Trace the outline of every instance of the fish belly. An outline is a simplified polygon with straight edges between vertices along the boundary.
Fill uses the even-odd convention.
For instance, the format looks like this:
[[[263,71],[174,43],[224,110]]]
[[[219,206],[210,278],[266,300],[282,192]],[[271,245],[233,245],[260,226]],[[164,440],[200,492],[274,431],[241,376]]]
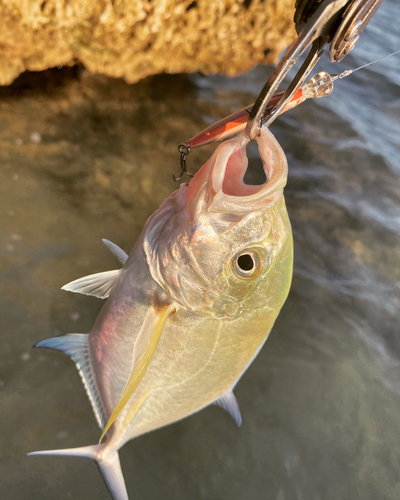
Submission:
[[[111,438],[117,448],[132,438],[182,419],[206,407],[233,388],[240,377],[254,358],[265,341],[277,314],[257,314],[234,320],[220,320],[197,316],[179,308],[170,319],[164,331],[156,353],[146,373],[137,390],[115,422]]]

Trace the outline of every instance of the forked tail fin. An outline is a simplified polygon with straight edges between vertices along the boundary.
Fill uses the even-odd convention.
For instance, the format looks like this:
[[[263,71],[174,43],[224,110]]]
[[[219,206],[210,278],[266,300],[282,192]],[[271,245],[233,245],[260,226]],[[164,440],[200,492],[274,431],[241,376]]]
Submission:
[[[95,445],[77,448],[42,451],[28,453],[28,456],[39,455],[81,456],[86,457],[96,460],[97,464],[109,490],[114,500],[129,500],[120,463],[119,456],[117,451],[105,457],[102,451],[106,445],[104,443]]]

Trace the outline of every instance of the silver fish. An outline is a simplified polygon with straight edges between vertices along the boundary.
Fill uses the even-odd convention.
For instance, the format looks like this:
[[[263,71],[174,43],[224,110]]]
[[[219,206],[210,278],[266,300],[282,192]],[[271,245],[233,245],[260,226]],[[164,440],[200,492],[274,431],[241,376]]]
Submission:
[[[291,229],[283,195],[287,177],[287,162],[283,151],[268,129],[263,129],[257,139],[259,150],[267,180],[265,184],[252,186],[244,183],[243,179],[247,166],[246,148],[248,141],[243,133],[219,146],[211,157],[190,182],[171,194],[150,218],[129,257],[112,242],[104,242],[123,264],[122,269],[85,277],[66,285],[63,289],[108,298],[90,334],[71,334],[42,341],[37,346],[61,350],[73,358],[81,375],[98,422],[106,439],[104,443],[73,449],[35,452],[30,455],[68,455],[89,457],[96,460],[114,500],[127,500],[128,496],[120,465],[118,451],[126,442],[142,434],[182,419],[212,404],[216,404],[228,411],[239,426],[242,420],[238,404],[232,391],[263,345],[288,294],[292,278],[293,248]]]

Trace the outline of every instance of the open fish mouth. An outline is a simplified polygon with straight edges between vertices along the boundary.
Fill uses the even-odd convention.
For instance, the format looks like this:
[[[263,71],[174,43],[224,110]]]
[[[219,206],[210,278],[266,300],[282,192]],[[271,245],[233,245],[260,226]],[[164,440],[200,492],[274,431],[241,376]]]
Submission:
[[[283,239],[278,235],[285,233],[279,215],[274,212],[282,197],[287,178],[287,162],[284,152],[272,134],[265,127],[256,139],[267,181],[260,185],[248,185],[243,181],[248,165],[246,148],[250,140],[243,133],[219,145],[215,152],[188,184],[184,184],[163,203],[146,225],[144,243],[146,258],[152,277],[174,302],[197,314],[218,317],[233,316],[238,313],[248,289],[255,289],[252,281],[243,281],[239,294],[236,279],[228,265],[239,251],[248,248],[251,256],[255,245],[265,247],[273,225],[277,227],[272,238],[273,249],[271,254],[279,251],[280,243],[276,240]]]
[[[282,195],[283,189],[286,184],[288,167],[286,157],[281,147],[273,135],[267,128],[263,128],[256,139],[266,178],[266,182],[260,185],[249,185],[244,182],[244,178],[248,165],[246,150],[248,139],[243,133],[222,145],[216,152],[211,178],[212,189],[214,193],[212,204],[209,208],[213,211],[246,212],[259,209],[265,209],[273,205]]]

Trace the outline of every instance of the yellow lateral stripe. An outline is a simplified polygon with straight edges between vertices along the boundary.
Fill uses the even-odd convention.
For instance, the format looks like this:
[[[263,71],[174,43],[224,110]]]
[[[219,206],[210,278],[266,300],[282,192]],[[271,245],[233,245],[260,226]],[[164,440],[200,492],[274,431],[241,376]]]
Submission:
[[[148,345],[142,354],[135,368],[132,373],[130,378],[113,412],[108,421],[100,438],[99,443],[100,443],[108,430],[125,406],[136,390],[144,376],[157,348],[163,330],[168,316],[174,309],[174,305],[168,305],[156,313],[160,316],[157,323]]]

